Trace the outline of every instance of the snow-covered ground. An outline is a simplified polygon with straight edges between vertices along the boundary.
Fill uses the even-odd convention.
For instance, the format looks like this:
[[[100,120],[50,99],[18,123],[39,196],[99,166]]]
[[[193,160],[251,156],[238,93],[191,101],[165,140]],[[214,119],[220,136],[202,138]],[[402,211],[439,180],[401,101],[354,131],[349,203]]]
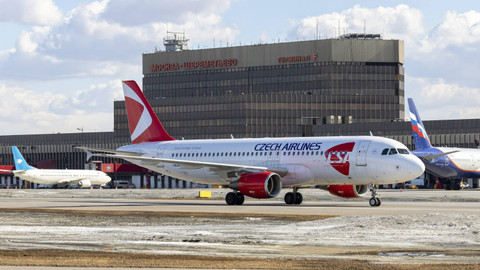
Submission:
[[[0,249],[48,249],[91,250],[114,252],[136,252],[152,254],[174,254],[273,257],[316,258],[343,258],[367,260],[377,262],[431,262],[480,262],[480,215],[463,214],[460,208],[458,214],[435,213],[412,215],[390,215],[344,216],[308,221],[256,217],[188,216],[156,216],[136,214],[123,216],[95,214],[3,211],[0,221]],[[442,201],[447,204],[451,201],[465,200],[470,201],[474,207],[480,207],[480,191],[467,191],[463,193],[449,193],[449,197],[437,192],[428,191],[416,192],[390,192],[382,198],[394,200]],[[16,192],[13,196],[69,196],[67,191],[51,191],[40,193],[29,191],[23,194]],[[141,192],[122,191],[124,196],[140,196]],[[164,196],[148,191],[142,194],[147,198]],[[170,197],[181,196],[185,191],[180,190],[178,195],[170,191]],[[86,194],[99,194],[95,191],[88,191],[80,191]],[[107,197],[117,193],[103,193]]]

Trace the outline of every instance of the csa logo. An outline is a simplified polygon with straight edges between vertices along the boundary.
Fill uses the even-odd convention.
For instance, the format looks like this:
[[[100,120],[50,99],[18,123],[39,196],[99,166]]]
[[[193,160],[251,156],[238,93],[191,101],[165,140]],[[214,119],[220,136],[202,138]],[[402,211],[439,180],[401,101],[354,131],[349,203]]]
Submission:
[[[349,159],[350,155],[353,150],[355,143],[353,142],[349,142],[335,146],[329,149],[325,152],[325,156],[329,164],[336,170],[344,175],[348,176],[349,174],[350,164]]]
[[[132,116],[129,120],[133,119],[133,121],[137,121],[134,123],[129,123],[131,134],[131,138],[132,142],[134,141],[141,135],[145,132],[152,123],[152,119],[146,108],[146,106],[142,100],[134,90],[128,85],[124,83],[123,88],[124,86],[125,101],[127,105],[127,110],[132,107],[133,111],[129,112]]]

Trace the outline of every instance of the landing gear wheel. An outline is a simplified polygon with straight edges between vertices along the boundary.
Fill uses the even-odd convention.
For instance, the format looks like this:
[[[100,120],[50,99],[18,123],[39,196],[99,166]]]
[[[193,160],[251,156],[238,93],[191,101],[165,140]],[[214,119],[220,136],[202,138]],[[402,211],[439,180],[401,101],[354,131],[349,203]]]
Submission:
[[[370,206],[375,207],[377,207],[381,205],[381,201],[377,196],[376,190],[376,186],[374,185],[372,185],[370,189],[372,196],[369,201]]]
[[[228,192],[225,198],[226,203],[229,205],[235,205],[237,202],[238,198],[237,194],[233,192],[229,192],[229,194]]]
[[[284,197],[284,200],[286,204],[294,204],[295,200],[295,197],[293,192],[287,192]]]
[[[369,201],[370,206],[375,207],[377,207],[381,205],[381,201],[380,199],[376,197],[372,197]]]
[[[303,195],[300,193],[296,193],[295,200],[295,202],[294,203],[299,205],[300,204],[303,202]]]
[[[243,204],[245,200],[245,196],[241,193],[237,193],[236,195],[237,195],[236,205],[243,205]]]

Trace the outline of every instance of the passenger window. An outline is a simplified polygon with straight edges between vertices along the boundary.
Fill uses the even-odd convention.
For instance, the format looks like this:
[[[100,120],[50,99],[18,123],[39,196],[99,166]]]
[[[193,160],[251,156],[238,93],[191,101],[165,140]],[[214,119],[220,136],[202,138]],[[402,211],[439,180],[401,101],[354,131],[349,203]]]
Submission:
[[[394,155],[398,153],[396,149],[395,148],[391,148],[389,154],[390,155]]]
[[[387,154],[389,150],[390,149],[386,148],[382,151],[381,155],[387,155]]]

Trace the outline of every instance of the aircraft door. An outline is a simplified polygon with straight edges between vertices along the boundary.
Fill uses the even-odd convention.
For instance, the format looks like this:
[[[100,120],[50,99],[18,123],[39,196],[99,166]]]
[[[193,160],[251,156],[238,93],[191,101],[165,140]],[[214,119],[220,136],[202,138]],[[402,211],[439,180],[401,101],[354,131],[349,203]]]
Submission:
[[[157,149],[157,156],[161,157],[165,157],[164,154],[164,153],[166,146],[162,144],[160,144]]]
[[[360,141],[356,155],[356,166],[365,166],[367,165],[366,158],[368,149],[370,142],[368,141]]]

